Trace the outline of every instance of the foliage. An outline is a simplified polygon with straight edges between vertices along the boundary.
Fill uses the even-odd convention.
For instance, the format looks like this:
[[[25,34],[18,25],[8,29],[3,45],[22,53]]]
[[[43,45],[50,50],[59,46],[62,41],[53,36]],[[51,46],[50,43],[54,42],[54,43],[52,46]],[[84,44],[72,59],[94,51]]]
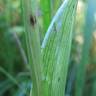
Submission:
[[[96,78],[95,80],[96,74],[96,36],[96,0],[0,0],[0,96],[95,96],[96,92]],[[77,5],[78,2],[78,7]]]

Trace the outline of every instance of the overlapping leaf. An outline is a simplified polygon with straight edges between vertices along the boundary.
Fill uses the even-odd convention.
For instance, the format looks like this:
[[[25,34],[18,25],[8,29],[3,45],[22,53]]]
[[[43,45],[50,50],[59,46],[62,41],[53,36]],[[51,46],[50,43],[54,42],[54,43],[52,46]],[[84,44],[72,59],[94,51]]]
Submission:
[[[65,93],[64,93],[66,82],[66,78],[67,74],[68,64],[70,53],[71,44],[72,36],[72,32],[74,19],[76,10],[77,0],[65,0],[57,12],[51,23],[47,32],[45,36],[45,38],[42,45],[43,62],[44,73],[43,80],[44,92],[44,96],[64,96]]]

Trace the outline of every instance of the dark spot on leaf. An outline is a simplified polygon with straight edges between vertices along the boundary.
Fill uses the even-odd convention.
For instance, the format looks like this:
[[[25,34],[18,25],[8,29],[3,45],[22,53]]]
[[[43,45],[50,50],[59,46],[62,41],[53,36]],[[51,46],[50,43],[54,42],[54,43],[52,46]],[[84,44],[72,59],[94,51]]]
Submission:
[[[33,27],[36,23],[36,17],[32,15],[30,15],[30,23]]]

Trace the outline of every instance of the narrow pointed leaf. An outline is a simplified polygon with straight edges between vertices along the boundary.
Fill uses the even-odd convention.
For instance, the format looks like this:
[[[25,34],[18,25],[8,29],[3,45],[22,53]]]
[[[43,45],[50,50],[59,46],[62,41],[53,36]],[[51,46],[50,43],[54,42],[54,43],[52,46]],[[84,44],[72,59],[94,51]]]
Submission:
[[[43,64],[44,62],[43,68],[44,68],[43,72],[44,70],[43,88],[44,86],[44,96],[65,96],[65,91],[64,93],[66,82],[66,78],[67,74],[68,64],[70,53],[71,44],[72,38],[72,29],[73,29],[75,13],[76,13],[77,0],[64,0],[64,1],[58,10],[51,23],[45,36],[44,40],[42,44]]]

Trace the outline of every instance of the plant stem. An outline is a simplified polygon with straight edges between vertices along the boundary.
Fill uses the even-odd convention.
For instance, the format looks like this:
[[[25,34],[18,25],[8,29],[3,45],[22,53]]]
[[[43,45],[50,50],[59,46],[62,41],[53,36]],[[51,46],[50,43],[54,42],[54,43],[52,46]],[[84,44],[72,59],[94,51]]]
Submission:
[[[25,32],[26,41],[28,53],[28,62],[30,66],[30,70],[32,79],[32,86],[33,84],[32,89],[32,96],[42,96],[41,93],[42,93],[41,90],[42,90],[41,85],[41,77],[42,79],[41,70],[41,56],[40,43],[39,34],[37,33],[39,33],[38,29],[39,31],[38,26],[38,22],[36,14],[37,10],[37,5],[36,0],[21,0],[22,2],[21,1],[22,5],[23,19],[24,22]]]

